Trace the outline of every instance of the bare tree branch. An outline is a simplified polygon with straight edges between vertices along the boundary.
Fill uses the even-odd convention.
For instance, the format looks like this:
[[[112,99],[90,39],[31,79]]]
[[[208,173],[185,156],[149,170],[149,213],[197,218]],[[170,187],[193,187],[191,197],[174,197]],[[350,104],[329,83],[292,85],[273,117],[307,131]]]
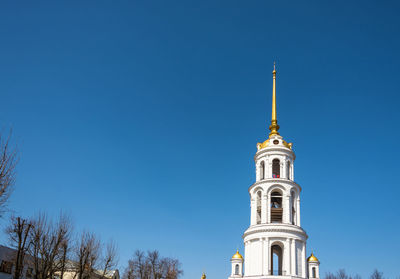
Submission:
[[[116,269],[118,262],[117,246],[113,240],[111,240],[111,241],[107,243],[103,257],[102,262],[102,269],[103,267],[102,278],[103,278],[112,270]]]
[[[66,215],[60,214],[59,218],[56,223],[49,221],[45,213],[39,213],[32,221],[34,225],[31,231],[31,239],[32,243],[31,248],[29,251],[31,256],[32,265],[34,269],[34,279],[44,279],[53,278],[56,273],[63,273],[68,250],[68,243],[70,239],[71,229],[72,228],[70,219]]]
[[[376,268],[371,275],[370,278],[371,279],[383,279],[383,272],[379,272]]]
[[[83,232],[75,248],[75,256],[76,258],[74,263],[75,267],[76,274],[78,279],[85,279],[90,278],[96,268],[99,257],[100,247],[100,242],[94,234],[87,232]]]
[[[6,232],[9,238],[11,246],[16,249],[16,255],[14,261],[15,267],[13,279],[18,279],[21,277],[23,268],[25,263],[25,255],[26,255],[31,243],[30,237],[30,231],[32,228],[32,224],[29,220],[23,219],[19,217],[11,217],[11,221],[10,225],[6,228]]]
[[[0,133],[0,216],[6,209],[6,204],[15,184],[15,169],[17,162],[17,151],[15,147],[10,146],[10,143],[11,131],[5,140]]]
[[[180,262],[176,259],[160,257],[159,252],[155,250],[156,251],[149,251],[145,257],[144,252],[137,250],[134,255],[133,258],[128,261],[128,266],[125,271],[123,277],[125,279],[178,279],[183,273],[183,272],[180,266]]]

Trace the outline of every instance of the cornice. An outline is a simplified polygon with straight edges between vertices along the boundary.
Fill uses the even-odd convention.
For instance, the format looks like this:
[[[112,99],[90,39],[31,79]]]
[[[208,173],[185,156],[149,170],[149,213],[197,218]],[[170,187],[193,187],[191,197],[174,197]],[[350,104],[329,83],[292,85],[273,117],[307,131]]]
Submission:
[[[250,194],[251,189],[257,186],[269,183],[274,184],[279,184],[281,185],[288,184],[299,188],[299,192],[303,191],[302,190],[301,186],[295,182],[291,180],[284,178],[265,178],[267,179],[260,180],[251,185],[248,189],[248,190]]]
[[[293,150],[289,149],[285,147],[275,146],[270,146],[272,147],[267,147],[259,150],[255,153],[254,158],[255,161],[257,157],[265,153],[276,152],[281,152],[286,154],[290,154],[293,158],[294,161],[296,158],[296,156]]]
[[[249,227],[244,233],[242,236],[243,239],[248,236],[252,234],[263,232],[280,232],[293,233],[298,234],[308,239],[308,236],[306,232],[300,227],[292,225],[286,224],[279,224],[281,225],[276,224],[270,225],[272,224],[262,224],[264,225],[253,226]]]

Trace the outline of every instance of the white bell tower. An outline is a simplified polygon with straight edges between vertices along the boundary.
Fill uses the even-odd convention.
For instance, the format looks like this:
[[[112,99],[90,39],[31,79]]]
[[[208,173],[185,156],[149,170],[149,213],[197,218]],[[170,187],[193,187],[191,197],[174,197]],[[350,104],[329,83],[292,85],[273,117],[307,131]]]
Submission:
[[[273,76],[272,115],[269,137],[266,141],[257,144],[257,151],[254,158],[256,169],[256,182],[248,188],[251,202],[251,210],[250,227],[243,233],[244,247],[244,273],[243,278],[259,279],[264,278],[309,278],[309,268],[306,256],[306,243],[308,236],[301,226],[300,213],[300,199],[301,187],[294,180],[294,167],[295,155],[292,149],[292,144],[286,142],[278,132],[279,127],[277,123],[276,102],[276,72],[274,64]]]

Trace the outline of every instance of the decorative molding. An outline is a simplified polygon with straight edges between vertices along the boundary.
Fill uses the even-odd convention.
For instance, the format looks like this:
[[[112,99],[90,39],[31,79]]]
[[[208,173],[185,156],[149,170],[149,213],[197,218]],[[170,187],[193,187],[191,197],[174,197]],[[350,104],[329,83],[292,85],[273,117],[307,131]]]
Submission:
[[[252,234],[266,232],[281,232],[298,234],[299,235],[305,237],[305,239],[308,239],[308,236],[306,232],[300,227],[292,225],[286,224],[282,225],[285,227],[279,227],[275,225],[273,226],[275,227],[264,227],[267,225],[263,224],[265,225],[257,225],[260,226],[264,226],[259,228],[253,226],[252,225],[249,229],[245,231],[242,237],[243,239],[248,236]],[[270,226],[272,225],[268,225],[266,226]]]

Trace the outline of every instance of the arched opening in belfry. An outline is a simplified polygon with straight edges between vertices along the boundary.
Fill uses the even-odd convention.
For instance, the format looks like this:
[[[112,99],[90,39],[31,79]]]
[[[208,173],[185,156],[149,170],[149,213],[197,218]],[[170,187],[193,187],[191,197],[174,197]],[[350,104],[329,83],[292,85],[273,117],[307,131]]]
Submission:
[[[282,195],[279,191],[275,190],[271,193],[271,206],[270,215],[271,213],[270,219],[272,223],[281,223],[282,221],[283,210],[282,205]]]
[[[316,278],[316,267],[312,267],[312,278]]]
[[[257,192],[256,203],[256,207],[257,215],[256,222],[257,224],[261,224],[261,200],[262,192],[260,191]]]
[[[288,180],[292,179],[291,178],[290,174],[291,170],[291,165],[290,161],[287,161],[287,174],[286,175]]]
[[[275,245],[271,246],[271,272],[272,274],[270,275],[282,275],[282,271],[283,253],[282,248],[278,245]]]
[[[279,159],[274,159],[272,162],[272,177],[275,178],[280,178],[280,163]]]
[[[265,177],[265,164],[263,160],[260,165],[260,180],[263,180]]]
[[[239,275],[239,264],[236,264],[235,267],[235,275]]]
[[[293,190],[291,193],[291,223],[292,225],[296,225],[296,202],[295,193]]]

